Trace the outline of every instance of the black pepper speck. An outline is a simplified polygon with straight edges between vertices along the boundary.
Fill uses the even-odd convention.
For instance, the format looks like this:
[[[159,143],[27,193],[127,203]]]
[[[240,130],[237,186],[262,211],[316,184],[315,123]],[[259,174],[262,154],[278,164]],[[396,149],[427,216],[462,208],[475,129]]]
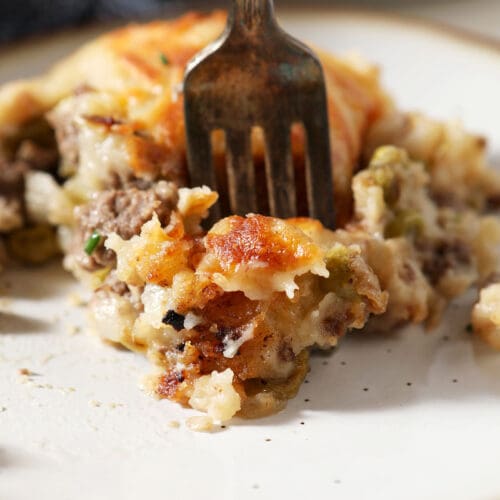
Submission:
[[[177,313],[173,310],[169,310],[166,314],[162,320],[163,323],[171,326],[177,331],[184,329],[184,323],[185,317],[182,315]]]

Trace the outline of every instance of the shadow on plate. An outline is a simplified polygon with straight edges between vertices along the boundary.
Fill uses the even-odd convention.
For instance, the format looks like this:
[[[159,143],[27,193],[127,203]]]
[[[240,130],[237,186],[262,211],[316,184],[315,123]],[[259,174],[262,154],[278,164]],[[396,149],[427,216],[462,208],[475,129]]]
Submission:
[[[0,279],[0,285],[2,289],[1,294],[13,299],[35,299],[48,298],[59,295],[67,288],[76,283],[70,274],[63,269],[60,262],[55,261],[39,267],[14,267],[5,271]]]
[[[9,448],[0,447],[0,472],[5,469],[13,467],[26,466],[31,465],[33,461],[29,455],[13,450]]]
[[[7,312],[0,312],[0,334],[35,334],[49,331],[52,323],[39,319],[26,316],[23,316]]]
[[[496,398],[500,397],[500,355],[467,332],[470,306],[456,305],[451,307],[441,327],[431,332],[424,332],[421,327],[409,327],[392,334],[380,334],[352,333],[346,336],[331,353],[312,354],[310,371],[296,398],[279,414],[259,420],[237,420],[236,425],[264,426],[303,421],[316,418],[314,414],[328,412],[334,422],[336,414],[385,411],[395,408],[428,403],[451,404],[487,397]]]
[[[334,420],[336,414],[380,411],[436,401],[450,403],[484,397],[500,397],[500,355],[474,339],[466,332],[473,296],[451,305],[440,327],[426,334],[421,327],[408,327],[398,332],[387,334],[369,334],[361,332],[353,332],[347,335],[331,353],[314,353],[311,360],[311,370],[297,397],[289,402],[287,408],[279,414],[259,420],[238,420],[235,425],[265,425],[304,420],[315,413],[328,412]],[[48,266],[36,269],[8,271],[1,280],[11,283],[7,296],[34,299],[52,294],[57,297],[71,290],[74,280],[56,262]],[[0,333],[26,334],[47,331],[52,327],[49,323],[38,319],[3,312],[0,321]]]

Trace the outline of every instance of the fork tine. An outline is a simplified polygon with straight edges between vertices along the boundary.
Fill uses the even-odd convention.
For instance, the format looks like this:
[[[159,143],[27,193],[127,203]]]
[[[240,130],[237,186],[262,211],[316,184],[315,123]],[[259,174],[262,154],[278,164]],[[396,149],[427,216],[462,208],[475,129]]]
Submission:
[[[243,215],[257,211],[257,207],[254,166],[251,147],[250,130],[228,130],[226,134],[227,169],[229,201],[232,213]]]
[[[290,128],[282,126],[278,126],[273,122],[268,125],[265,130],[267,185],[270,210],[270,214],[275,217],[286,218],[295,217],[297,213],[296,194],[295,189],[293,163],[291,148],[291,132]]]
[[[330,152],[330,144],[328,119],[325,113],[326,123],[321,113],[306,113],[303,124],[305,129],[307,149],[306,156],[306,174],[309,217],[318,219],[327,227],[331,229],[335,229],[335,211],[333,185],[333,179]],[[323,103],[310,109],[322,110],[326,110],[326,98]]]
[[[186,125],[187,138],[188,146],[187,150],[190,181],[190,186],[207,186],[217,191],[217,185],[215,171],[213,164],[211,138],[202,128],[197,126],[195,121],[187,120]],[[221,210],[220,203],[216,203],[210,210],[210,215],[207,222],[211,224],[221,218]]]

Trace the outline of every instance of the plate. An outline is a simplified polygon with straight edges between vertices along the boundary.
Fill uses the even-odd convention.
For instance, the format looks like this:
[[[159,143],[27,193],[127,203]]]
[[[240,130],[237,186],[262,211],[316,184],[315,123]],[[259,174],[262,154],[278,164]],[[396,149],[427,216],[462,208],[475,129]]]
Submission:
[[[13,269],[1,276],[0,359],[0,498],[7,500],[77,500],[180,499],[331,498],[354,499],[479,499],[500,497],[498,462],[500,443],[500,356],[471,338],[466,329],[473,294],[451,305],[441,328],[428,333],[416,327],[380,336],[349,334],[331,354],[313,356],[311,371],[297,398],[280,414],[256,421],[239,420],[213,434],[193,433],[182,424],[193,412],[169,402],[152,400],[140,387],[141,379],[151,368],[141,356],[107,346],[85,332],[84,308],[74,305],[74,293],[82,293],[71,277],[54,264],[42,269]],[[355,50],[381,65],[384,82],[402,108],[422,110],[435,117],[463,120],[470,129],[488,136],[493,157],[500,157],[499,101],[500,51],[406,20],[327,10],[282,12],[282,23],[299,37],[334,52]],[[96,33],[99,29],[78,31],[11,47],[1,53],[0,81],[37,71]],[[172,419],[181,422],[180,429],[169,426]],[[35,373],[31,378],[22,375],[23,368]]]

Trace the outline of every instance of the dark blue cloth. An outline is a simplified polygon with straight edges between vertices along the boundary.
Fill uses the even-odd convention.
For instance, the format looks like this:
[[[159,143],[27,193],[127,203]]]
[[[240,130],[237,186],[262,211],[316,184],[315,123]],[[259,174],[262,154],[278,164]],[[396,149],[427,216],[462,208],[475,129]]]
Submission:
[[[27,35],[47,32],[65,27],[79,25],[83,23],[95,20],[128,19],[140,19],[149,18],[162,13],[167,6],[172,7],[180,4],[185,5],[190,3],[172,0],[0,0],[0,43],[20,38]]]

